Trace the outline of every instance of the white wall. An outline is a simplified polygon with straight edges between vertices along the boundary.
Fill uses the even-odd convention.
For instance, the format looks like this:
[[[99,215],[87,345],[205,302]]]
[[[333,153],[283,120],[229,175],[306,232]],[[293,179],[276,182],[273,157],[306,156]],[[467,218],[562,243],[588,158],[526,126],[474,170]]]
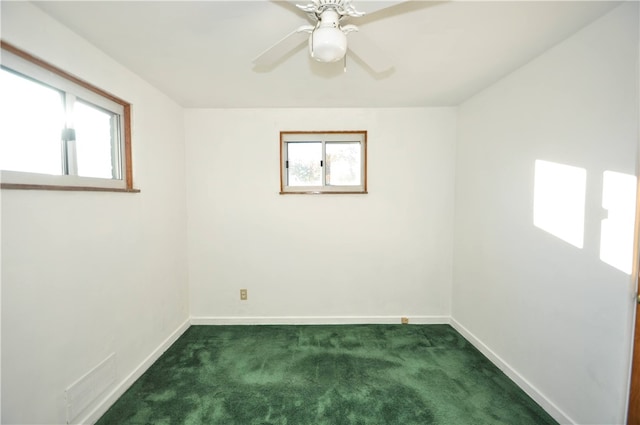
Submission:
[[[188,319],[183,109],[102,53],[26,2],[2,2],[2,38],[132,103],[134,185],[142,191],[138,194],[82,192],[2,191],[2,423],[66,423],[64,392],[67,387],[112,353],[116,353],[117,381],[122,382],[132,372]],[[95,403],[79,416],[84,418],[96,407]]]
[[[607,217],[602,205],[602,174],[607,170],[636,175],[638,128],[638,2],[629,2],[587,27],[511,75],[462,104],[459,111],[452,314],[457,326],[495,355],[559,420],[597,424],[624,423],[634,285],[632,277],[600,261],[600,220]],[[587,179],[584,247],[579,249],[533,226],[534,162],[540,159],[587,169]]]
[[[415,322],[443,322],[452,314],[456,326],[495,355],[557,418],[580,423],[623,423],[629,356],[632,278],[599,261],[602,173],[608,169],[636,175],[637,110],[638,4],[627,4],[462,105],[459,112],[454,108],[368,109],[182,110],[179,106],[29,4],[2,1],[2,38],[133,103],[134,179],[141,194],[2,191],[2,423],[64,423],[64,388],[115,351],[120,383],[183,326],[189,313],[202,323],[247,322],[394,322],[407,315]],[[278,194],[278,131],[283,130],[369,130],[369,195],[283,196]],[[588,172],[585,247],[578,250],[532,225],[534,161],[538,158],[585,168]],[[249,301],[239,301],[239,288],[249,289]]]
[[[399,322],[401,316],[408,316],[414,321],[444,321],[450,313],[455,135],[456,108],[426,109],[367,109],[187,110],[186,117],[190,306],[192,315],[202,323],[247,322]],[[279,195],[279,134],[280,130],[368,130],[368,195]],[[239,288],[248,288],[248,301],[239,301]]]

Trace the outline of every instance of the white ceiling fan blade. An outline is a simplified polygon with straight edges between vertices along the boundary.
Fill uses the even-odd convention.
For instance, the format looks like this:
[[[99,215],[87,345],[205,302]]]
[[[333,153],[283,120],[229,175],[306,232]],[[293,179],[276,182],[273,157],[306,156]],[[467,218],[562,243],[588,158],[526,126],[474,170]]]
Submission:
[[[308,4],[311,0],[270,0],[273,2],[299,15],[306,17],[308,16],[308,13],[300,9],[297,5],[304,5]]]
[[[348,43],[348,48],[351,53],[356,56],[376,73],[381,73],[390,70],[393,66],[387,53],[368,37],[360,31],[354,31],[349,34]]]
[[[363,12],[368,16],[382,11],[388,8],[393,7],[409,0],[397,0],[393,1],[385,0],[363,0],[355,1],[350,2],[358,11]]]
[[[255,58],[253,62],[256,66],[263,67],[269,67],[275,64],[288,53],[308,39],[309,33],[313,32],[314,26],[306,25],[300,27],[286,36]]]

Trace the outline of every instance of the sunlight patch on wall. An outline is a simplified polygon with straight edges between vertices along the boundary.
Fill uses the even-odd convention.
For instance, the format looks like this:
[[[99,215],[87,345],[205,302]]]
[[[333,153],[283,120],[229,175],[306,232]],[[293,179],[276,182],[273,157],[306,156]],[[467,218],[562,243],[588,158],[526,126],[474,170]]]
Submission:
[[[586,170],[582,168],[540,160],[536,160],[535,167],[534,208],[534,225],[539,228],[579,248],[583,248],[584,236],[585,201],[586,189]]]
[[[634,231],[636,198],[636,176],[606,170],[603,174],[603,192],[602,205],[608,212],[608,217],[602,221],[600,249],[600,259],[604,262],[629,275],[632,271],[632,266]]]

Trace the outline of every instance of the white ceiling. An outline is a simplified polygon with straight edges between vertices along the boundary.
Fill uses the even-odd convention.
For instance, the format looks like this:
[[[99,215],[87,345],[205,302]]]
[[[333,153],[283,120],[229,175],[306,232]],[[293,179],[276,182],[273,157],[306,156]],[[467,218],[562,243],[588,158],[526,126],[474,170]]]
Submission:
[[[360,27],[360,33],[377,43],[393,66],[389,71],[377,74],[358,58],[349,56],[346,73],[342,63],[322,64],[310,59],[304,43],[270,69],[255,69],[252,60],[271,45],[299,26],[308,23],[306,15],[290,3],[269,0],[237,1],[53,1],[35,2],[37,6],[155,86],[185,107],[371,107],[434,106],[456,105],[529,61],[619,4],[612,1],[444,1],[408,1],[372,15],[349,20]],[[380,5],[369,1],[353,1],[361,12]]]

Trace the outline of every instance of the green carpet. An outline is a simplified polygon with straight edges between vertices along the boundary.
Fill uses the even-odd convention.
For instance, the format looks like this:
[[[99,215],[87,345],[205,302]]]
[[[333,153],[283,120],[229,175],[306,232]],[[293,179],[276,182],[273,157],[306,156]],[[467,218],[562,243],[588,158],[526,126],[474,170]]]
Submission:
[[[321,326],[191,326],[108,411],[97,425],[172,424],[269,425],[342,425],[486,424],[525,425],[557,424],[554,420],[496,367],[449,325],[325,325]]]

